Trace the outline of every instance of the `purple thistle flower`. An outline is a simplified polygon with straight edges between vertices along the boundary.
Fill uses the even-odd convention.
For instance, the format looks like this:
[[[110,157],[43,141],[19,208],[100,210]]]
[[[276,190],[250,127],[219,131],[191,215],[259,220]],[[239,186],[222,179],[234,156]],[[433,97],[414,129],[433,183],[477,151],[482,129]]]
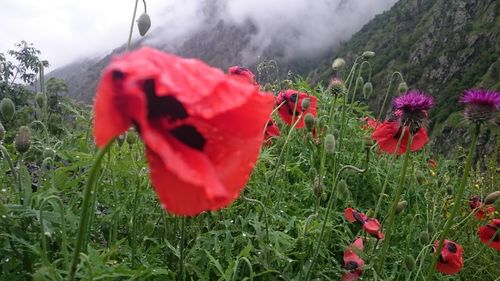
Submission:
[[[500,92],[498,92],[482,89],[470,89],[465,92],[460,101],[465,104],[465,115],[466,119],[476,122],[495,122],[496,115],[496,111],[500,110]]]
[[[401,125],[409,127],[412,133],[417,132],[421,127],[425,127],[427,123],[428,115],[428,110],[434,106],[434,100],[432,96],[427,95],[420,91],[410,91],[405,94],[401,96],[394,98],[393,102],[394,110],[395,110],[394,115],[398,118]]]
[[[401,96],[394,98],[393,103],[395,110],[401,110],[404,112],[426,111],[434,106],[434,100],[432,96],[427,95],[420,91],[410,91],[405,94]]]

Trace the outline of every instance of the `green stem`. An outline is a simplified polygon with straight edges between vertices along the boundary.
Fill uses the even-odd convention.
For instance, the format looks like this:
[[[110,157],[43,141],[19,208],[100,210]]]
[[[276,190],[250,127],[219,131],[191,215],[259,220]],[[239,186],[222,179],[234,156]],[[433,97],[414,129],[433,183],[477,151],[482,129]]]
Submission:
[[[247,198],[247,197],[243,195],[242,198],[247,201],[251,203],[257,204],[261,206],[265,219],[266,240],[267,243],[269,243],[269,234],[268,219],[267,212],[264,204],[260,201],[255,199]]]
[[[478,137],[480,130],[480,123],[476,123],[473,137],[469,152],[467,157],[465,166],[459,188],[455,195],[453,208],[451,214],[446,223],[444,227],[443,231],[439,237],[439,244],[437,249],[435,253],[432,258],[431,265],[427,274],[425,280],[431,280],[435,271],[435,266],[440,253],[444,244],[444,241],[453,223],[453,221],[457,215],[460,208],[464,191],[468,180],[468,176],[471,169],[473,157],[476,147]]]
[[[130,28],[128,40],[127,45],[126,51],[128,51],[130,50],[132,37],[133,31],[136,15],[138,4],[139,0],[136,0],[134,10]]]
[[[4,157],[7,161],[12,173],[12,177],[14,178],[15,185],[18,189],[19,194],[21,195],[21,190],[19,189],[17,177],[17,172],[15,168],[12,160],[9,153],[5,147],[1,144],[0,145],[0,149]]]
[[[185,222],[186,218],[182,216],[181,221],[181,228],[180,247],[180,257],[179,264],[180,269],[179,270],[180,280],[184,280],[184,261],[185,235]]]
[[[73,254],[71,264],[69,268],[68,280],[72,281],[74,280],[76,271],[83,242],[85,240],[84,234],[88,228],[90,204],[93,186],[96,181],[96,177],[100,168],[102,160],[104,156],[109,150],[114,142],[114,138],[100,151],[94,161],[93,165],[90,170],[89,175],[87,179],[84,191],[84,195],[82,205],[82,212],[80,218],[78,231]]]
[[[392,73],[386,93],[381,107],[379,110],[379,114],[378,115],[377,120],[380,120],[381,116],[384,111],[385,105],[387,101],[388,97],[390,93],[392,83],[395,75],[399,75],[401,79],[401,81],[404,81],[402,74],[399,72],[395,72],[393,73]]]
[[[380,274],[386,259],[387,253],[395,219],[395,214],[397,205],[400,199],[400,196],[403,190],[406,176],[407,169],[411,152],[410,150],[413,138],[413,134],[410,132],[407,144],[403,166],[401,172],[399,184],[394,197],[391,208],[389,212],[388,222],[386,227],[384,227],[385,233],[385,237],[383,241],[381,254],[379,256],[379,263],[376,271]]]

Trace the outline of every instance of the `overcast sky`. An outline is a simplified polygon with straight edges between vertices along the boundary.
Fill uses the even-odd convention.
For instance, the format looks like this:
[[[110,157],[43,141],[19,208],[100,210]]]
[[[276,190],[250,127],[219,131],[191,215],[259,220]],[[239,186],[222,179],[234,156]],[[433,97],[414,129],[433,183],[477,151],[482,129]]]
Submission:
[[[0,52],[4,53],[20,40],[26,40],[42,51],[42,58],[50,61],[52,69],[84,56],[101,55],[126,42],[128,35],[135,0],[0,0]],[[376,14],[391,7],[398,0],[217,0],[227,4],[227,18],[236,22],[249,18],[254,19],[261,30],[256,38],[260,44],[278,36],[294,40],[294,49],[309,49],[314,51],[330,46],[333,41],[346,39]],[[196,25],[200,23],[200,3],[213,0],[147,0],[149,13],[152,20],[152,28],[164,26],[164,32],[158,32],[160,38],[172,38],[181,33],[196,29]],[[138,15],[142,12],[142,0],[139,4]],[[139,36],[134,31],[134,39]]]

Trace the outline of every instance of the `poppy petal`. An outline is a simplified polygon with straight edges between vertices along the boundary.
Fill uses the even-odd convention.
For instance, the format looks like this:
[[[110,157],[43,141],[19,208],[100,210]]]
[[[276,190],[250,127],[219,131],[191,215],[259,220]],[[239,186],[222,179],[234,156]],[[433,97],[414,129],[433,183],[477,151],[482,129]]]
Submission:
[[[428,137],[427,130],[424,128],[420,128],[415,134],[413,137],[412,143],[411,146],[411,151],[417,151],[423,148],[428,141]]]
[[[348,208],[346,208],[344,212],[344,216],[348,221],[352,223],[353,222],[357,221],[356,220],[353,213],[354,212],[356,211],[352,208],[350,207]]]

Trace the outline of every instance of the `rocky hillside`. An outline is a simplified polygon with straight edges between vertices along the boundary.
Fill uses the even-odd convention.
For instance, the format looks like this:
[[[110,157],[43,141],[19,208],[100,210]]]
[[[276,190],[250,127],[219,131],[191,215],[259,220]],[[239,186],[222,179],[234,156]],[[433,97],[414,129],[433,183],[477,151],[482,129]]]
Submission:
[[[500,2],[493,0],[401,0],[390,10],[378,16],[366,25],[338,50],[331,53],[328,59],[309,74],[309,80],[316,82],[327,79],[332,76],[331,61],[336,57],[347,57],[350,62],[355,55],[367,50],[375,51],[376,55],[371,62],[373,67],[372,80],[378,93],[373,103],[375,109],[388,84],[388,77],[395,71],[401,71],[411,88],[424,89],[436,97],[438,106],[432,113],[436,122],[443,122],[459,108],[458,99],[463,90],[472,86],[499,89],[500,57]]]

